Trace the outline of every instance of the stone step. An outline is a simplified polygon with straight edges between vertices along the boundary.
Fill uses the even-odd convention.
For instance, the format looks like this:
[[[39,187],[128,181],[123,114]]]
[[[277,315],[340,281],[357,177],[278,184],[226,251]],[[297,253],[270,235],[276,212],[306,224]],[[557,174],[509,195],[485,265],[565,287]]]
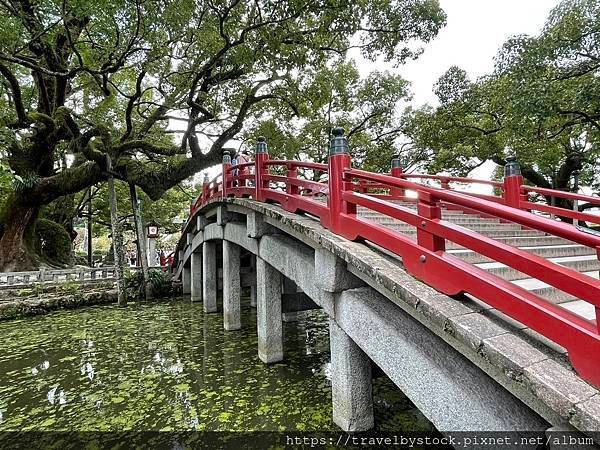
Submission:
[[[596,320],[596,313],[594,305],[585,301],[577,299],[569,302],[562,303],[560,306],[588,320]]]
[[[458,216],[462,216],[481,217],[475,214],[465,214],[463,211],[442,209],[442,216],[446,216],[453,217]],[[384,215],[367,208],[361,206],[357,206],[357,213],[362,216],[367,214],[380,215]],[[416,205],[398,205],[403,206],[409,209],[416,210]]]
[[[469,215],[455,215],[457,216],[445,217],[443,215],[442,219],[449,221],[453,223],[464,225],[483,224],[500,224],[500,220],[491,218],[480,218],[475,216]],[[376,214],[367,214],[359,216],[360,218],[373,221],[379,223],[404,223],[400,220],[391,218]]]
[[[587,272],[600,270],[600,262],[595,255],[590,256],[582,256],[559,258],[548,258],[551,261],[579,272]],[[475,265],[499,277],[509,281],[531,278],[529,276],[503,264],[495,262],[489,263],[480,263]]]
[[[536,230],[510,230],[502,229],[496,230],[493,229],[489,230],[474,230],[485,236],[493,238],[520,237],[541,237],[546,236],[543,232]],[[416,234],[416,227],[405,228],[407,227],[397,228],[393,225],[387,227],[396,231],[398,231],[406,235],[411,236]]]
[[[477,222],[472,224],[467,225],[463,225],[464,227],[474,231],[522,231],[522,226],[518,224],[514,224],[486,223]],[[394,222],[388,219],[381,221],[374,222],[381,225],[399,230],[410,229],[414,228],[414,226],[403,222],[398,221]]]
[[[528,279],[514,280],[514,284],[527,290],[553,303],[559,304],[569,301],[577,300],[576,297],[566,293],[537,279],[527,278]],[[581,272],[585,275],[598,279],[598,271],[591,271],[589,272]]]
[[[527,236],[505,237],[498,237],[494,239],[500,242],[517,247],[545,246],[556,245],[572,245],[572,242],[565,239],[549,235],[541,235],[539,236]],[[447,242],[447,249],[465,249],[463,247],[451,242]]]
[[[521,249],[545,258],[570,257],[574,256],[595,255],[595,250],[586,246],[574,244],[569,244],[565,245],[555,245],[528,247],[519,247]],[[466,262],[473,263],[491,262],[494,260],[470,250],[462,249],[451,249],[447,252]]]

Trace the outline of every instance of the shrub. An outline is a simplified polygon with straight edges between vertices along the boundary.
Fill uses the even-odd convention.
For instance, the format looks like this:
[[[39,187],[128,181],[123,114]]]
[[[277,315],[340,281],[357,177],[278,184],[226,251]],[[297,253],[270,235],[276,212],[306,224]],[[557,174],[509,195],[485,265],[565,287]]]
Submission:
[[[149,280],[155,298],[163,298],[172,296],[174,292],[173,286],[170,274],[157,270],[149,270]],[[125,274],[125,284],[127,296],[130,299],[142,298],[144,292],[142,272],[138,270],[139,271],[127,271]]]
[[[38,219],[35,226],[35,233],[38,238],[36,251],[44,258],[50,262],[64,265],[70,264],[72,255],[72,244],[70,236],[63,226],[55,222],[45,219]]]
[[[171,276],[169,273],[158,270],[149,270],[149,279],[153,290],[154,296],[159,298],[172,296],[174,292],[173,289],[173,285]]]

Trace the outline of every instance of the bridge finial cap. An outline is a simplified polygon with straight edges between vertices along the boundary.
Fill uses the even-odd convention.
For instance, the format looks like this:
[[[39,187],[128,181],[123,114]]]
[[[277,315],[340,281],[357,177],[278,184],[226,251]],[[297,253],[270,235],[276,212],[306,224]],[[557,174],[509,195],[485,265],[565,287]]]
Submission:
[[[349,147],[347,139],[344,135],[344,129],[340,127],[337,127],[332,129],[331,133],[333,137],[330,142],[330,147],[329,152],[330,156],[337,154],[345,154],[349,153]]]
[[[264,136],[261,136],[257,138],[256,149],[256,153],[268,153],[268,149],[266,139]]]
[[[223,149],[223,158],[222,163],[225,164],[231,164],[231,158],[230,149]]]
[[[504,177],[515,176],[519,176],[521,175],[521,171],[520,166],[515,156],[510,156],[506,158],[506,163],[504,167]]]
[[[397,168],[402,168],[401,161],[398,155],[395,155],[391,161],[391,165],[392,169]]]

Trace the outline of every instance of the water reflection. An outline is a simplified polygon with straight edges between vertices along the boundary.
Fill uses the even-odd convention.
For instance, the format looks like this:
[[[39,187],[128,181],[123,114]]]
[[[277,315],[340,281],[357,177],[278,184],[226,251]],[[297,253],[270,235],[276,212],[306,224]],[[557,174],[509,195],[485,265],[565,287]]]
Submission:
[[[63,430],[310,430],[337,430],[331,419],[331,369],[329,361],[328,323],[322,311],[300,313],[298,322],[284,323],[285,362],[264,366],[257,357],[255,310],[245,301],[243,308],[243,329],[235,332],[225,332],[220,314],[203,314],[202,305],[181,301],[145,304],[127,308],[97,307],[55,313],[41,317],[0,323],[0,430],[54,429]],[[381,429],[427,429],[430,425],[386,378],[378,378],[374,384],[376,419]]]
[[[66,403],[66,397],[65,393],[62,389],[58,391],[58,386],[56,386],[50,390],[47,394],[47,398],[48,402],[52,405],[56,404],[61,405],[65,405]]]

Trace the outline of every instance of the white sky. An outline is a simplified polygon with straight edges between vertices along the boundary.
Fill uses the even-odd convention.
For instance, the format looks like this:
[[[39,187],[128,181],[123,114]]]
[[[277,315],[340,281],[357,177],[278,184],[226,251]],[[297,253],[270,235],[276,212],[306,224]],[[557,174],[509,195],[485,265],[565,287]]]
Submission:
[[[465,69],[472,79],[488,73],[493,69],[494,58],[498,50],[509,37],[516,34],[538,34],[552,8],[558,4],[558,0],[440,0],[440,5],[447,15],[447,25],[439,33],[435,40],[425,46],[425,52],[415,61],[408,62],[397,70],[403,77],[411,82],[415,105],[426,103],[434,104],[436,99],[432,91],[432,87],[439,77],[453,64]]]

